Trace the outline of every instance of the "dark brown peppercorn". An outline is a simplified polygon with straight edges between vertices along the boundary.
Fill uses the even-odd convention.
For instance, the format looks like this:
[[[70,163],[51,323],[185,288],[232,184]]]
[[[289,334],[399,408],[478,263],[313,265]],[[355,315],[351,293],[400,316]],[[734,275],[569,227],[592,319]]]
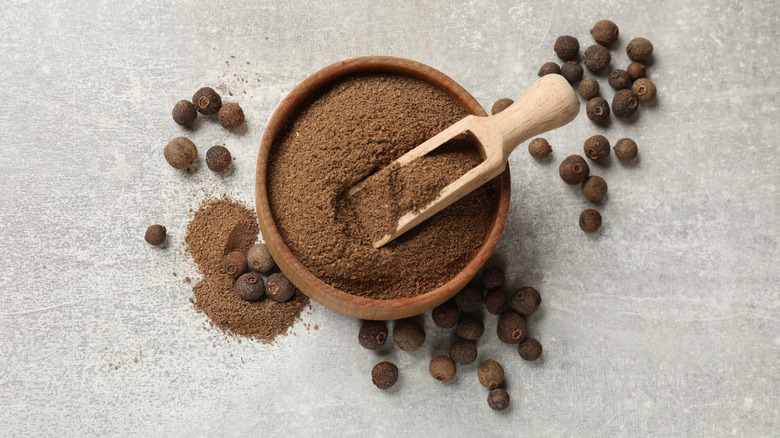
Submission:
[[[571,185],[581,184],[589,175],[589,167],[586,161],[580,155],[571,155],[562,161],[559,167],[559,174],[563,181]]]
[[[148,227],[145,233],[145,241],[151,245],[158,246],[164,243],[166,239],[167,231],[165,227],[159,224],[155,224]]]
[[[452,359],[459,364],[466,365],[473,363],[477,358],[477,350],[476,345],[474,342],[466,340],[457,340],[450,345],[449,354]]]
[[[232,158],[228,149],[223,146],[212,146],[207,152],[206,157],[206,163],[209,169],[215,172],[220,172],[226,169],[230,165]]]
[[[551,147],[546,139],[539,137],[532,140],[529,144],[528,149],[531,156],[537,159],[543,159],[547,157],[552,151]]]
[[[244,113],[241,107],[236,102],[231,102],[221,106],[218,112],[218,122],[225,128],[231,130],[236,129],[244,123],[245,119]]]
[[[501,112],[505,109],[512,105],[513,100],[508,98],[502,98],[493,103],[491,110],[491,115],[495,115]]]
[[[584,73],[582,65],[578,62],[574,61],[567,61],[561,68],[561,74],[570,84],[574,84],[582,79]]]
[[[589,119],[595,123],[600,124],[604,124],[609,120],[610,110],[608,103],[603,97],[595,97],[588,100],[586,107],[586,112]]]
[[[588,233],[594,232],[598,230],[601,226],[602,220],[601,216],[599,212],[593,209],[586,209],[581,213],[579,221],[580,228],[584,231]]]
[[[468,313],[475,312],[480,309],[484,302],[484,297],[482,291],[479,287],[470,284],[466,286],[455,296],[454,300],[458,308],[463,312]]]
[[[218,112],[222,105],[221,97],[216,91],[209,87],[204,87],[200,89],[193,95],[192,102],[200,113],[206,115],[211,115]]]
[[[484,287],[488,290],[497,289],[503,286],[505,279],[505,275],[503,270],[498,266],[492,266],[485,269],[482,274],[482,280]]]
[[[619,160],[625,162],[630,161],[635,158],[638,152],[638,148],[636,142],[629,138],[619,139],[614,148],[615,153]]]
[[[434,323],[438,326],[444,328],[452,328],[457,324],[458,318],[458,309],[455,303],[450,300],[434,308],[432,312],[432,318]]]
[[[634,83],[632,87],[632,91],[636,94],[638,100],[643,103],[648,103],[654,100],[656,96],[657,91],[656,87],[652,81],[646,78],[638,78]]]
[[[277,302],[287,302],[292,298],[296,290],[297,290],[293,283],[282,273],[274,273],[269,276],[266,283],[266,295],[271,299]]]
[[[600,87],[597,81],[593,78],[583,78],[578,87],[578,91],[581,96],[587,101],[596,97],[599,96]]]
[[[486,295],[486,308],[489,313],[494,315],[498,315],[505,312],[508,308],[508,299],[505,292],[500,289],[493,289],[495,290],[488,291]]]
[[[651,42],[644,38],[639,37],[631,40],[627,45],[625,50],[628,56],[632,61],[643,62],[650,58],[653,52],[653,46]]]
[[[539,292],[532,287],[525,286],[518,289],[513,293],[510,303],[511,308],[518,314],[524,317],[528,317],[534,314],[540,306],[542,300]]]
[[[607,182],[600,176],[591,175],[584,181],[582,188],[582,192],[585,197],[592,202],[600,202],[604,197],[608,190]]]
[[[504,371],[502,366],[497,362],[491,359],[488,359],[481,364],[478,369],[478,379],[481,384],[486,387],[492,389],[496,388],[502,384],[504,379]]]
[[[501,411],[506,409],[510,403],[510,397],[506,390],[500,388],[496,388],[491,390],[487,398],[488,404],[493,410]]]
[[[455,377],[456,371],[455,362],[449,356],[439,355],[432,359],[429,366],[429,371],[432,377],[441,382],[449,382]]]
[[[275,263],[267,247],[263,242],[250,247],[247,254],[247,260],[250,267],[256,271],[267,274],[275,268]]]
[[[516,344],[521,342],[526,338],[527,332],[527,328],[525,320],[522,316],[514,312],[507,312],[500,316],[497,327],[497,334],[500,340],[508,344]]]
[[[528,361],[533,361],[537,359],[541,356],[542,352],[542,347],[541,343],[537,340],[532,338],[528,338],[520,343],[518,348],[518,352],[521,358]]]
[[[609,20],[599,20],[590,31],[591,34],[596,42],[603,45],[608,46],[615,42],[619,35],[619,30],[616,24]]]
[[[397,382],[399,373],[396,365],[387,361],[382,361],[384,362],[377,363],[372,370],[372,383],[380,389],[385,390],[390,388]]]
[[[240,276],[236,282],[236,291],[239,297],[248,301],[257,301],[263,298],[265,294],[264,281],[260,275],[253,273],[246,273]]]
[[[554,44],[554,51],[559,58],[565,61],[573,60],[577,57],[580,48],[578,40],[574,36],[565,35],[557,38]]]
[[[369,350],[377,350],[383,346],[388,336],[388,330],[386,324],[380,321],[368,321],[363,321],[359,331],[358,339],[361,346]]]
[[[195,106],[192,102],[185,100],[181,100],[176,103],[172,111],[172,116],[174,121],[178,124],[184,126],[190,126],[196,119],[197,115],[197,111]]]
[[[646,70],[644,64],[637,62],[633,62],[629,64],[626,70],[631,80],[636,80],[642,78],[646,76]]]
[[[171,140],[164,148],[164,156],[167,162],[173,167],[179,169],[185,169],[193,163],[197,155],[197,149],[194,143],[185,137],[178,137]]]
[[[478,340],[484,332],[484,322],[472,314],[465,314],[460,319],[457,326],[457,333],[461,338],[472,341]]]
[[[610,152],[610,145],[608,139],[601,135],[593,135],[586,140],[584,144],[584,151],[586,155],[589,158],[593,160],[600,160],[609,156]]]
[[[424,330],[416,321],[410,319],[406,319],[397,322],[394,329],[393,334],[394,341],[397,346],[404,351],[411,352],[418,350],[424,343],[426,336]]]
[[[608,50],[604,47],[600,45],[591,45],[584,53],[584,63],[586,67],[589,70],[594,73],[599,73],[607,69],[611,61],[611,56]]]
[[[628,89],[621,89],[616,92],[612,102],[612,112],[618,117],[625,119],[631,117],[636,111],[638,107],[638,100],[636,94],[632,91]]]
[[[560,66],[554,62],[548,62],[543,64],[538,73],[538,76],[541,77],[550,74],[560,74],[561,70]]]
[[[231,252],[224,257],[223,266],[225,270],[225,273],[235,279],[241,276],[247,271],[248,267],[247,261],[245,256],[240,252]]]
[[[621,69],[617,69],[612,71],[608,78],[608,82],[611,87],[617,90],[622,89],[629,87],[630,82],[630,78],[628,72]]]

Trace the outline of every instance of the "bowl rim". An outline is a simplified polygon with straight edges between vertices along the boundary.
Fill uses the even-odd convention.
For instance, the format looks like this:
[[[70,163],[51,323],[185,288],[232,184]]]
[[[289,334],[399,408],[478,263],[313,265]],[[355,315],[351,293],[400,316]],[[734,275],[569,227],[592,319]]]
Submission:
[[[385,320],[403,318],[419,314],[444,302],[456,294],[477,274],[494,250],[507,221],[511,189],[509,166],[499,177],[499,204],[493,224],[482,246],[477,253],[458,274],[442,286],[414,297],[386,300],[355,296],[331,286],[317,277],[298,261],[284,242],[272,215],[268,198],[266,172],[271,147],[277,134],[284,126],[293,110],[315,91],[341,77],[360,72],[382,72],[408,75],[428,82],[445,92],[470,114],[481,116],[488,116],[483,107],[462,87],[452,79],[434,68],[413,60],[388,56],[365,56],[341,61],[323,68],[303,80],[286,96],[275,110],[264,131],[259,149],[256,169],[255,194],[257,216],[264,241],[280,269],[303,293],[323,305],[337,312],[357,318]]]

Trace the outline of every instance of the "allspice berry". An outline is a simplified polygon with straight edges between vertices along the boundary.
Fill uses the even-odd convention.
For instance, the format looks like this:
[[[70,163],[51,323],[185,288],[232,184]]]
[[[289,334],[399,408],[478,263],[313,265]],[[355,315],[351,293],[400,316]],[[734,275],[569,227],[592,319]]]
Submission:
[[[259,243],[250,247],[247,254],[247,258],[249,265],[253,270],[266,274],[270,273],[274,268],[276,266],[270,252],[264,243]]]
[[[631,117],[636,111],[638,107],[638,99],[636,94],[632,90],[626,89],[622,89],[617,91],[613,98],[612,105],[612,111],[617,117],[625,119]]]
[[[358,340],[361,346],[369,350],[376,350],[382,347],[387,339],[388,335],[388,330],[386,324],[381,321],[375,321],[365,320],[361,326],[358,335]]]
[[[643,103],[648,103],[654,100],[656,96],[657,91],[656,87],[653,82],[649,79],[645,78],[638,78],[634,83],[632,87],[632,91],[636,94],[638,100]]]
[[[541,356],[542,352],[542,347],[541,343],[537,340],[532,338],[528,338],[520,343],[518,347],[518,352],[521,358],[528,361],[533,361],[537,359]]]
[[[224,257],[223,266],[225,270],[225,273],[235,279],[236,279],[242,275],[247,271],[248,267],[247,260],[243,253],[236,251],[229,253]]]
[[[508,98],[501,98],[492,104],[491,113],[492,115],[496,115],[513,104],[513,100]]]
[[[451,344],[449,351],[450,357],[457,363],[461,365],[467,365],[473,363],[477,358],[477,348],[474,342],[467,340],[457,340]]]
[[[619,35],[619,29],[615,23],[609,20],[599,20],[590,31],[591,34],[596,42],[602,45],[608,46],[615,42]]]
[[[489,406],[494,410],[500,411],[504,410],[509,406],[510,402],[510,397],[506,390],[502,388],[495,388],[490,391],[488,395],[487,401]]]
[[[620,69],[616,69],[611,72],[608,78],[608,82],[611,87],[617,90],[621,89],[628,88],[630,81],[630,77],[627,71]]]
[[[650,58],[653,52],[653,46],[651,42],[645,38],[639,37],[631,40],[627,45],[625,50],[628,56],[632,61],[643,62]]]
[[[485,269],[482,274],[482,282],[484,286],[487,290],[497,289],[503,286],[505,279],[505,275],[503,269],[498,266],[492,266]]]
[[[512,310],[521,316],[528,317],[534,314],[539,308],[542,300],[539,292],[533,287],[526,286],[518,289],[513,293],[510,303]]]
[[[596,79],[588,77],[583,79],[578,86],[578,92],[582,98],[587,101],[596,97],[599,96],[600,87]]]
[[[372,383],[380,389],[385,390],[390,388],[397,382],[399,374],[397,366],[390,362],[384,361],[376,364],[372,370]]]
[[[432,377],[441,382],[449,382],[455,377],[456,371],[455,362],[449,356],[439,355],[432,359],[429,365],[429,371]]]
[[[538,76],[541,77],[550,74],[560,74],[561,70],[560,66],[554,62],[548,62],[543,64],[538,72]]]
[[[261,276],[255,273],[245,273],[238,278],[236,282],[236,292],[241,299],[248,301],[257,301],[264,298],[265,292],[264,282]]]
[[[481,289],[473,284],[469,284],[462,289],[454,298],[455,303],[460,310],[461,311],[467,313],[475,312],[481,308],[484,302],[484,297]]]
[[[446,329],[454,327],[458,321],[458,309],[455,303],[451,300],[450,300],[434,308],[431,315],[434,323],[438,326]]]
[[[484,332],[484,324],[482,320],[471,314],[465,314],[460,319],[457,326],[457,333],[461,338],[472,341],[478,340]]]
[[[411,319],[404,319],[396,323],[393,333],[394,343],[401,349],[408,352],[413,352],[419,349],[424,343],[426,336],[422,327],[415,321]]]
[[[601,202],[608,191],[608,187],[606,181],[602,177],[594,175],[590,175],[584,182],[582,186],[582,193],[590,202]]]
[[[636,80],[642,78],[646,76],[646,72],[645,65],[639,62],[634,61],[630,63],[626,70],[631,80]]]
[[[196,106],[192,102],[185,100],[181,100],[176,103],[172,111],[172,117],[175,122],[176,123],[183,126],[190,126],[196,120],[197,114]]]
[[[277,302],[288,302],[293,296],[297,289],[294,285],[284,274],[279,272],[270,275],[267,280],[266,285],[266,295],[271,299]]]
[[[599,73],[607,69],[611,61],[611,56],[608,50],[604,47],[600,45],[592,45],[586,49],[583,56],[585,65],[588,70],[594,73]]]
[[[502,366],[496,361],[491,359],[487,359],[478,367],[478,379],[481,384],[486,387],[492,389],[496,388],[502,384],[504,380],[504,371]]]
[[[589,119],[595,123],[600,124],[604,124],[609,120],[610,112],[609,104],[607,102],[603,97],[593,97],[586,103],[586,113]]]
[[[215,172],[220,172],[226,169],[231,164],[232,158],[228,149],[223,146],[217,145],[208,149],[206,156],[206,163],[209,169]]]
[[[500,340],[508,344],[517,344],[521,342],[526,338],[527,332],[527,328],[525,319],[517,313],[513,312],[507,312],[500,316],[497,327],[497,334]]]
[[[504,291],[500,289],[495,289],[487,292],[485,302],[485,306],[487,310],[490,314],[497,315],[501,314],[508,310],[508,299]]]
[[[244,112],[238,103],[230,102],[222,105],[218,112],[218,121],[225,129],[234,130],[243,124],[245,120]]]
[[[543,159],[547,157],[552,151],[551,147],[546,139],[539,137],[532,140],[529,144],[528,149],[531,156],[537,159]]]
[[[185,169],[193,163],[197,155],[197,149],[194,143],[185,137],[178,137],[171,140],[164,148],[164,156],[169,165],[177,169]]]
[[[157,224],[148,227],[145,233],[144,240],[151,245],[156,246],[162,245],[166,241],[167,231],[164,226]]]
[[[584,142],[584,153],[589,158],[596,161],[601,160],[609,156],[610,152],[610,145],[608,139],[601,135],[593,135]]]
[[[559,174],[562,180],[568,184],[573,185],[582,183],[589,175],[589,167],[586,161],[580,155],[571,155],[562,161],[559,167]]]
[[[569,35],[564,35],[557,38],[554,44],[554,50],[557,56],[564,61],[574,60],[578,55],[580,47],[578,40],[574,37]]]
[[[574,61],[568,61],[562,65],[561,70],[561,74],[570,84],[574,84],[582,79],[584,72],[582,65],[578,62]]]
[[[616,155],[620,161],[627,162],[633,160],[637,155],[638,151],[638,147],[635,141],[629,138],[625,138],[618,140],[613,149]]]
[[[193,95],[192,102],[200,113],[206,115],[211,115],[218,112],[222,105],[221,97],[216,91],[209,87],[204,87],[200,89]]]
[[[596,232],[600,227],[602,222],[602,218],[599,212],[594,209],[585,209],[581,214],[579,220],[579,225],[582,230],[588,233]]]

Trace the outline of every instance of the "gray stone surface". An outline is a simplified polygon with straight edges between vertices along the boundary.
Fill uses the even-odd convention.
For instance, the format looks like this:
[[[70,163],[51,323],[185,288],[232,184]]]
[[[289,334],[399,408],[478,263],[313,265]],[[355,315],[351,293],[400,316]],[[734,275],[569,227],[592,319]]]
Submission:
[[[624,1],[367,2],[114,2],[89,0],[78,2],[8,2],[2,6],[0,140],[0,436],[134,435],[171,436],[301,435],[316,436],[532,436],[767,436],[777,433],[780,404],[780,173],[777,56],[779,8],[771,1],[632,2]],[[535,285],[544,296],[543,309],[530,320],[531,333],[545,345],[543,360],[527,364],[492,335],[496,317],[486,317],[487,334],[480,344],[480,360],[492,357],[505,364],[513,406],[503,413],[489,411],[473,365],[460,368],[455,381],[443,386],[427,375],[428,358],[447,349],[449,335],[426,321],[429,337],[423,350],[409,355],[389,348],[375,355],[356,343],[357,322],[317,305],[276,345],[234,341],[215,331],[204,330],[205,318],[190,308],[191,289],[181,279],[196,272],[180,249],[189,209],[210,190],[230,192],[252,204],[255,155],[265,124],[280,101],[301,79],[332,62],[360,55],[385,54],[420,60],[454,77],[487,108],[499,97],[517,97],[534,79],[539,65],[555,58],[551,47],[558,34],[571,33],[589,46],[589,25],[606,16],[620,25],[622,47],[632,35],[652,39],[657,54],[649,72],[659,89],[658,104],[643,107],[637,121],[598,129],[583,116],[547,137],[555,150],[552,160],[536,162],[521,147],[511,159],[514,192],[511,215],[495,257],[507,265],[509,285]],[[640,158],[631,166],[612,161],[592,168],[609,182],[609,199],[600,206],[605,226],[594,236],[580,232],[576,219],[589,202],[557,178],[557,163],[597,132],[613,141],[628,135],[639,142]],[[246,132],[229,133],[207,120],[190,133],[170,121],[172,104],[204,85],[219,86],[244,107],[249,121]],[[189,135],[202,149],[225,142],[237,158],[231,175],[214,175],[203,166],[189,175],[170,168],[161,157],[163,144],[176,135]],[[370,384],[370,368],[383,357],[398,363],[402,379],[392,391],[380,392]],[[170,246],[161,250],[148,247],[142,238],[146,226],[157,221],[168,226]],[[614,66],[629,63],[622,51],[613,51]],[[605,96],[614,94],[601,79]]]

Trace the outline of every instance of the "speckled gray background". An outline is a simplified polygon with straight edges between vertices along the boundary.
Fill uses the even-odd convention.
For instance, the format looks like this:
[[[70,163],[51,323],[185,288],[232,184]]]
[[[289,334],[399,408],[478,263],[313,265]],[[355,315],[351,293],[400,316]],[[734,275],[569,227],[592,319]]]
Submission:
[[[157,2],[59,1],[6,2],[2,7],[0,149],[0,435],[266,436],[271,435],[346,436],[710,436],[714,435],[767,436],[777,433],[780,404],[780,174],[777,49],[780,14],[772,1],[642,2],[615,1],[371,2]],[[607,16],[621,27],[621,46],[633,35],[652,39],[657,55],[648,73],[660,90],[657,106],[644,107],[636,123],[615,122],[606,130],[598,129],[583,116],[547,137],[555,149],[552,160],[537,163],[521,149],[512,157],[513,194],[511,215],[495,257],[507,265],[509,285],[535,285],[545,297],[542,310],[531,319],[531,333],[544,343],[544,359],[528,364],[494,337],[495,317],[487,316],[488,335],[480,343],[480,359],[492,357],[505,364],[513,406],[503,413],[489,411],[473,365],[460,368],[456,380],[444,386],[427,376],[428,358],[446,350],[449,335],[426,321],[429,337],[424,349],[410,355],[388,348],[376,355],[356,343],[357,322],[317,305],[276,345],[236,341],[204,328],[205,318],[190,308],[191,289],[180,280],[196,273],[180,250],[189,210],[208,190],[227,191],[253,204],[253,168],[262,130],[279,101],[301,80],[318,69],[345,58],[373,54],[395,55],[422,61],[452,76],[488,108],[497,97],[517,97],[535,78],[539,65],[554,58],[552,43],[559,34],[571,33],[590,45],[589,25]],[[641,152],[637,163],[592,166],[610,184],[609,198],[600,208],[606,222],[597,235],[585,235],[576,221],[587,200],[557,177],[556,164],[594,133],[637,139]],[[208,119],[188,133],[170,121],[171,106],[204,84],[231,91],[250,120],[244,133],[229,133]],[[168,167],[161,154],[167,139],[188,134],[202,149],[225,142],[237,158],[231,175],[214,175],[203,166],[190,175]],[[369,369],[382,357],[398,362],[402,379],[392,391],[380,392],[370,384]],[[146,226],[157,221],[169,227],[169,247],[151,248],[141,239]],[[621,51],[612,52],[616,67],[629,63]]]

